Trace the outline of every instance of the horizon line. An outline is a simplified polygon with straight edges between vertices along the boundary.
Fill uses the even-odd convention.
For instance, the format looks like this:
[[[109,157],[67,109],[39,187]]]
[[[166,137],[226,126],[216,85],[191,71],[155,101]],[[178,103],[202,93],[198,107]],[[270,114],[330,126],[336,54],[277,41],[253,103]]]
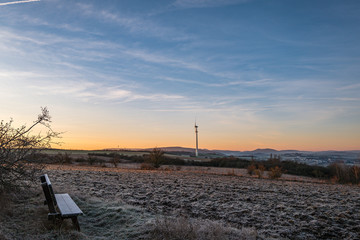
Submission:
[[[353,152],[360,151],[360,149],[344,150],[336,150],[332,149],[324,150],[307,150],[287,149],[282,149],[280,150],[272,148],[257,148],[253,150],[233,150],[219,149],[215,149],[199,148],[199,150],[208,151],[218,151],[239,152],[253,152],[259,150],[271,150],[279,152],[286,151],[310,152]],[[145,151],[153,149],[154,147],[131,148],[121,147],[108,147],[110,148],[92,149],[81,149],[61,148],[47,148],[50,150],[60,150],[79,151],[105,151],[118,150],[141,151]],[[169,146],[165,147],[156,147],[161,149],[172,148],[177,148],[190,149],[194,151],[195,151],[196,148],[189,147],[173,146]]]

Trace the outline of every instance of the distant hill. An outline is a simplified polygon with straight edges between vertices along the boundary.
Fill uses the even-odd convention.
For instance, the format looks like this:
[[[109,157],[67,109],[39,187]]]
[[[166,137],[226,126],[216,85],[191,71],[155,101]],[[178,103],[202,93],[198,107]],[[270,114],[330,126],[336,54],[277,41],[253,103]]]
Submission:
[[[188,153],[195,153],[195,149],[193,148],[188,148],[175,146],[173,147],[160,147],[163,151],[168,152],[176,152],[181,153],[179,152]],[[206,149],[200,149],[197,151],[201,154],[208,154],[215,153],[218,151],[214,151]],[[147,148],[145,149],[141,149],[141,151],[150,151],[154,148]]]
[[[278,152],[278,150],[267,148],[263,149],[257,149],[253,151],[251,151],[249,152],[256,153],[271,153]]]
[[[255,150],[249,151],[220,150],[199,149],[199,153],[206,154],[210,154],[214,153],[221,154],[229,156],[231,155],[236,156],[250,155],[285,154],[307,153],[328,155],[335,154],[348,154],[346,153],[360,154],[360,150],[344,151],[336,151],[332,150],[326,151],[313,151],[287,150],[278,150],[270,148],[260,148]],[[177,146],[171,146],[169,147],[158,147],[167,152],[174,152],[195,153],[195,148],[189,148]],[[117,150],[140,151],[150,151],[154,148],[146,148],[140,149],[142,148],[126,149],[111,148],[106,150]]]
[[[231,156],[237,157],[250,160],[252,159],[261,160],[266,160],[272,155],[276,155],[280,156],[282,160],[290,160],[313,165],[317,165],[326,166],[334,162],[342,162],[351,165],[356,164],[360,165],[360,150],[346,151],[335,151],[331,150],[327,151],[309,151],[287,150],[279,150],[268,148],[261,148],[251,151],[243,151],[221,150],[217,150],[199,149],[199,153],[200,157],[209,158],[213,158]],[[185,156],[183,155],[194,156],[195,154],[195,149],[177,146],[172,146],[168,147],[160,147],[168,154],[178,156]],[[129,151],[136,151],[149,152],[154,148],[146,148],[144,149],[126,149]],[[124,149],[110,149],[113,150],[118,150],[122,151]]]

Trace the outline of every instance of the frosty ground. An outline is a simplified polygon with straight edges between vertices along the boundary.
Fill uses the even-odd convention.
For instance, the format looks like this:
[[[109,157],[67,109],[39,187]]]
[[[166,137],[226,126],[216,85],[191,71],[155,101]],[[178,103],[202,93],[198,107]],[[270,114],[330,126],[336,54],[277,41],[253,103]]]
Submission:
[[[182,229],[174,229],[178,231],[198,231],[196,238],[211,239],[281,239],[360,239],[360,186],[343,185],[288,177],[279,180],[259,179],[247,176],[240,172],[217,172],[210,169],[202,171],[192,171],[186,168],[179,171],[149,171],[125,169],[78,166],[63,166],[49,165],[46,170],[52,181],[55,191],[59,193],[66,192],[73,197],[85,214],[79,218],[82,231],[78,233],[72,230],[71,221],[63,223],[60,227],[55,227],[46,220],[47,208],[41,204],[43,197],[40,187],[36,195],[23,202],[33,203],[29,205],[20,203],[16,204],[17,209],[24,207],[21,212],[28,212],[28,221],[19,219],[15,223],[9,215],[16,216],[18,209],[2,217],[4,224],[0,230],[0,238],[32,239],[30,233],[44,239],[48,237],[66,238],[70,236],[74,238],[103,239],[148,239],[155,238],[162,239],[161,234],[154,235],[155,230],[170,231],[180,225]],[[29,231],[10,232],[18,225]],[[180,239],[184,237],[179,235],[186,233],[178,233]]]

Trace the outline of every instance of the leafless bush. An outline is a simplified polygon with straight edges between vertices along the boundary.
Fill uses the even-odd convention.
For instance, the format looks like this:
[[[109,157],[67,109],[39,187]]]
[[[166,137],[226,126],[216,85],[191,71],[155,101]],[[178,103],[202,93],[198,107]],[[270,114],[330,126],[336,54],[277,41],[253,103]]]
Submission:
[[[269,172],[268,173],[269,178],[274,179],[280,178],[282,175],[282,169],[280,167],[276,166],[274,168],[270,168]]]
[[[253,164],[252,164],[247,167],[247,171],[250,176],[253,175],[256,169],[256,166]]]
[[[115,168],[116,166],[117,168],[118,163],[119,165],[120,160],[120,156],[118,154],[114,154],[114,155],[111,160],[111,161]]]
[[[98,158],[97,158],[93,156],[88,155],[88,161],[89,165],[94,165],[95,162],[98,161]]]
[[[358,166],[353,166],[351,167],[350,167],[349,171],[351,182],[354,184],[359,184],[360,182],[360,167]]]
[[[73,161],[73,157],[72,159],[71,154],[64,152],[66,153],[57,153],[53,158],[55,163],[56,162],[62,164],[71,164]]]
[[[83,164],[84,163],[88,160],[83,157],[78,157],[74,159],[75,161],[75,162]]]
[[[334,163],[329,166],[332,175],[332,179],[334,182],[345,183],[359,184],[360,182],[360,167],[358,166],[347,166],[344,164]]]
[[[141,164],[140,167],[141,170],[155,170],[155,169],[152,164],[146,163],[145,162]]]
[[[12,118],[9,122],[0,121],[0,190],[9,189],[13,188],[26,181],[36,181],[37,173],[42,169],[41,165],[35,163],[34,159],[30,157],[42,150],[50,147],[53,139],[59,137],[59,133],[53,131],[50,126],[51,118],[47,109],[48,108],[41,108],[41,113],[29,128],[25,125],[18,128],[13,127],[13,122]],[[37,133],[39,134],[32,134],[36,126],[43,126],[46,130],[45,134]]]
[[[265,170],[265,167],[263,165],[259,165],[257,169],[256,168],[255,173],[258,177],[258,178],[262,178],[263,174]]]
[[[265,170],[265,169],[264,165],[260,164],[252,164],[247,167],[247,171],[250,176],[254,174],[259,178],[261,178],[262,177]]]

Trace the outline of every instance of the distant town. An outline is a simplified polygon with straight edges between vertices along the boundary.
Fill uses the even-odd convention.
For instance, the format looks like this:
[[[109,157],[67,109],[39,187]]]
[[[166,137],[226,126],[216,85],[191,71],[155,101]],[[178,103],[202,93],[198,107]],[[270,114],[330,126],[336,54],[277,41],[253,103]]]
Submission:
[[[219,157],[232,156],[245,159],[252,160],[266,160],[272,156],[279,156],[283,160],[287,160],[294,161],[300,163],[304,163],[310,165],[327,166],[333,163],[343,163],[350,166],[355,165],[360,166],[360,150],[348,151],[320,151],[316,152],[312,151],[285,150],[265,149],[257,149],[253,151],[236,151],[216,150],[198,149],[198,158],[203,159],[209,159]],[[172,154],[180,156],[183,158],[191,158],[195,156],[195,150],[190,148],[174,147],[166,147],[162,148],[165,152]]]

